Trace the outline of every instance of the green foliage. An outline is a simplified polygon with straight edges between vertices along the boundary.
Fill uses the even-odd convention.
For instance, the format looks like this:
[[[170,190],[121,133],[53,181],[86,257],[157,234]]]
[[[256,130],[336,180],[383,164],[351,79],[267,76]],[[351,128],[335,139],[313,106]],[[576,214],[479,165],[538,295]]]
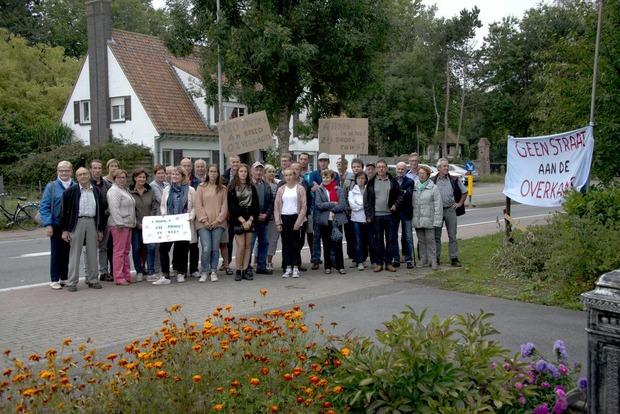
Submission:
[[[600,184],[592,187],[585,193],[573,191],[565,195],[565,201],[563,207],[568,214],[577,217],[591,219],[597,221],[601,224],[612,224],[620,222],[620,183],[615,182],[607,185]]]
[[[91,159],[99,159],[105,161],[111,158],[118,159],[122,168],[130,170],[135,165],[149,159],[150,165],[150,149],[136,144],[125,144],[114,141],[98,146],[86,146],[81,143],[59,146],[50,151],[33,155],[29,157],[19,160],[16,164],[3,167],[2,172],[5,177],[5,182],[12,186],[23,184],[28,184],[40,182],[45,183],[55,177],[57,163],[62,160],[70,161],[75,169],[81,166],[86,166]]]
[[[364,410],[369,413],[424,413],[491,412],[516,403],[516,397],[507,386],[515,378],[516,372],[502,369],[490,363],[494,361],[512,361],[507,351],[489,337],[497,333],[489,321],[491,314],[483,313],[451,316],[443,320],[436,316],[425,322],[425,311],[419,314],[410,308],[384,323],[386,329],[375,332],[379,345],[370,340],[351,342],[352,357],[343,360],[343,364],[334,374],[338,383],[344,386],[343,398],[353,411]]]

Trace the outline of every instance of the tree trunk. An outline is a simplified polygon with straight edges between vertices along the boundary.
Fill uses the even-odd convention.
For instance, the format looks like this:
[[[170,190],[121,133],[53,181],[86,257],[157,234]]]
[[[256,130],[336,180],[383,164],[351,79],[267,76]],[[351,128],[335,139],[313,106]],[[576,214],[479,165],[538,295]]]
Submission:
[[[461,158],[460,157],[461,155],[460,144],[460,138],[462,127],[462,123],[464,110],[465,94],[465,83],[463,83],[462,95],[461,100],[460,111],[458,127],[456,143],[457,145],[457,157]]]
[[[444,116],[444,132],[442,146],[442,157],[447,158],[448,154],[447,147],[448,125],[449,104],[450,100],[450,72],[449,59],[447,59],[446,64],[446,100]]]
[[[436,117],[436,121],[435,130],[433,137],[434,138],[437,136],[439,128],[440,119],[440,115],[438,111],[437,98],[436,100],[435,85],[433,81],[432,88],[432,95],[434,108]]]
[[[288,108],[284,108],[280,114],[278,118],[278,125],[276,131],[276,135],[278,139],[278,150],[279,154],[281,154],[289,152],[290,131],[289,127],[290,117],[290,111]]]

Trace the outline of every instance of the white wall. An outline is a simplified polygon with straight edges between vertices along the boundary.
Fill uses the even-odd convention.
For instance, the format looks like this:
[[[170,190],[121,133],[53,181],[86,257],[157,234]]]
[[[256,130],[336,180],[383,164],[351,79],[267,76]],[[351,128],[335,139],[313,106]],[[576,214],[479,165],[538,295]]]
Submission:
[[[209,121],[209,126],[215,126],[214,119],[214,108],[206,105],[205,100],[205,91],[202,85],[202,81],[198,78],[174,66],[173,67],[179,78],[182,82],[186,90],[188,90],[196,106],[199,110],[205,122]]]
[[[114,137],[120,138],[132,143],[141,144],[154,150],[154,138],[159,135],[132,87],[111,50],[108,47],[109,93],[109,97],[131,96],[131,120],[120,123],[111,123],[110,126]],[[63,114],[62,122],[74,130],[77,138],[86,144],[90,143],[90,125],[74,124],[74,102],[80,100],[90,100],[89,69],[88,57],[85,62],[79,75],[72,94]]]

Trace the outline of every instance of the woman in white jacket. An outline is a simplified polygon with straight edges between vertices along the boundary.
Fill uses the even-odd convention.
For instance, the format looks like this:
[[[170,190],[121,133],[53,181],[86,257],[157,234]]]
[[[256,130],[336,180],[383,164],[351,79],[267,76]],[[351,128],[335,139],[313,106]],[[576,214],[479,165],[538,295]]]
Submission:
[[[354,260],[357,265],[358,270],[362,271],[366,268],[365,261],[368,255],[368,250],[372,234],[366,219],[364,208],[364,194],[368,178],[364,172],[358,172],[355,176],[355,184],[348,194],[348,201],[351,212],[351,225],[355,239],[354,254]]]
[[[123,169],[116,169],[110,174],[114,182],[106,194],[109,214],[108,223],[113,242],[112,256],[113,255],[114,280],[116,285],[127,285],[131,282],[129,256],[131,245],[131,238],[132,230],[136,225],[135,199],[126,188],[127,174]]]
[[[413,207],[413,214],[412,223],[419,241],[420,267],[428,266],[429,260],[433,270],[437,270],[436,255],[436,249],[434,236],[435,232],[435,227],[441,227],[443,218],[442,204],[441,195],[437,186],[429,179],[431,172],[430,168],[424,166],[420,166],[418,172],[418,177],[416,181],[412,199]]]
[[[160,207],[161,215],[189,214],[189,218],[192,238],[191,242],[196,243],[196,232],[193,224],[195,217],[194,202],[196,193],[193,187],[188,184],[189,178],[184,168],[178,165],[172,172],[170,185],[163,190]],[[174,243],[173,258],[173,266],[177,272],[177,282],[184,282],[187,271],[188,263],[187,259],[189,250],[190,241],[182,240],[173,242],[165,242],[160,244],[160,255],[161,275],[159,279],[152,284],[157,285],[161,285],[170,284],[170,268],[169,253]]]

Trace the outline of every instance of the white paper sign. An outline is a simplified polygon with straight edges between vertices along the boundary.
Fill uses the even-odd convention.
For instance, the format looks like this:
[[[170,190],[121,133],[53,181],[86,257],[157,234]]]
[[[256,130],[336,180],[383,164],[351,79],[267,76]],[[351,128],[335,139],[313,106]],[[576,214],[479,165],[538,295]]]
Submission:
[[[158,216],[147,216],[143,218],[142,225],[142,230],[143,242],[146,244],[167,242],[183,240],[191,241],[191,230],[189,218],[189,214],[185,214]]]
[[[507,170],[505,180],[504,195],[522,204],[548,207],[561,206],[564,200],[564,193],[572,188],[579,190],[587,184],[591,166],[594,146],[593,130],[590,126],[576,130],[553,135],[528,138],[519,138],[509,137],[508,141]]]

